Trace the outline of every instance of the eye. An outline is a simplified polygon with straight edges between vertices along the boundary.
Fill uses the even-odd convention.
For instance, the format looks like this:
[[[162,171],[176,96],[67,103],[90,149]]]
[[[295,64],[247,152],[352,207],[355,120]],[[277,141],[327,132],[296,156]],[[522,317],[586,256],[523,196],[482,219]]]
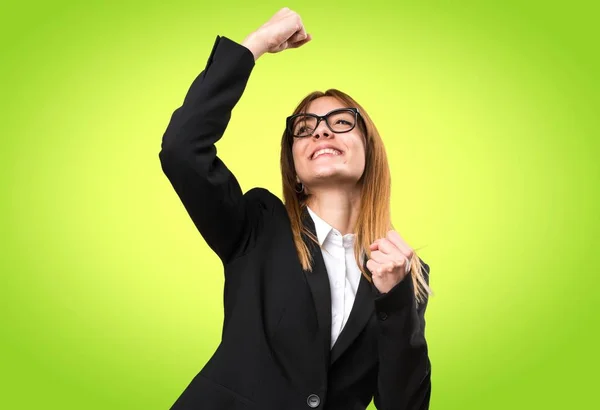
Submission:
[[[314,130],[316,125],[317,120],[311,115],[301,115],[296,118],[294,129],[294,135],[301,137],[307,136],[311,134]]]
[[[313,130],[309,127],[304,125],[303,126],[299,126],[296,131],[295,134],[299,136],[304,136],[309,135],[311,134]]]

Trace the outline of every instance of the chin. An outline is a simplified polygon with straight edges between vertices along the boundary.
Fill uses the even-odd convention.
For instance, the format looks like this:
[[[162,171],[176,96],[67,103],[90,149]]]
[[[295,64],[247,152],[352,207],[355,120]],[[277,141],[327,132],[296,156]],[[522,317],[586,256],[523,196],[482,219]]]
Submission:
[[[312,173],[312,179],[317,179],[315,180],[326,178],[330,178],[341,177],[348,174],[347,170],[342,170],[337,167],[326,166],[322,166],[312,170],[311,175]]]
[[[310,183],[315,184],[321,184],[325,183],[330,184],[340,184],[355,183],[359,180],[359,176],[352,175],[351,173],[345,172],[340,172],[340,170],[320,170],[314,173],[309,179]]]

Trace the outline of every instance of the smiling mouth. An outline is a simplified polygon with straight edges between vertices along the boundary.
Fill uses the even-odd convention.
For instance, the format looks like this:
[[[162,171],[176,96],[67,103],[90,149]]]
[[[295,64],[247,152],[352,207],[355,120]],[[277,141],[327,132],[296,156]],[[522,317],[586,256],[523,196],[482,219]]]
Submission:
[[[311,159],[313,160],[321,156],[326,156],[324,155],[333,156],[338,156],[342,154],[341,151],[331,148],[327,148],[316,151],[312,156]]]

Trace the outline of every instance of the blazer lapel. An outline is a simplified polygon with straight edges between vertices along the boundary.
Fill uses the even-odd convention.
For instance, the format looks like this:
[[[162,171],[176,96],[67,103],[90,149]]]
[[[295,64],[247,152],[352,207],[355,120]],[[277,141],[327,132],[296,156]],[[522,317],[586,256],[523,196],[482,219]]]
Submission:
[[[371,283],[361,274],[359,285],[353,306],[347,322],[339,336],[331,352],[330,360],[333,364],[352,343],[368,322],[370,318],[374,313],[374,302]],[[369,275],[371,274],[366,267],[367,256],[365,257],[363,265]]]
[[[312,272],[304,271],[305,275],[312,294],[317,317],[320,335],[322,339],[324,356],[325,360],[324,363],[326,366],[329,362],[331,338],[331,297],[329,281],[321,250],[318,244],[313,241],[303,233],[303,238],[308,247],[312,257],[313,263]],[[316,231],[314,223],[307,210],[304,207],[302,218],[303,223],[311,232],[316,238]]]

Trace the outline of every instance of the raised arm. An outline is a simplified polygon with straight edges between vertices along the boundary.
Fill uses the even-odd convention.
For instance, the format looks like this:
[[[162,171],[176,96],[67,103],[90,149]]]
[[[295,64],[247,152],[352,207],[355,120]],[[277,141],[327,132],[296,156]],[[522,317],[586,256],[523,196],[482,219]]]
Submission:
[[[218,157],[215,144],[223,135],[230,119],[232,109],[241,97],[255,63],[252,53],[246,48],[224,37],[218,36],[205,69],[192,83],[182,105],[173,114],[163,137],[161,150],[159,156],[163,170],[196,226],[210,247],[225,261],[235,256],[244,238],[251,234],[253,221],[248,211],[243,194],[236,178]]]
[[[218,36],[205,68],[193,82],[184,99],[182,106],[175,110],[164,134],[159,156],[162,168],[198,230],[209,245],[225,263],[245,251],[251,244],[259,222],[257,208],[247,201],[235,177],[217,155],[215,144],[222,137],[230,120],[232,110],[242,96],[256,61],[263,54],[269,52],[275,53],[286,49],[299,47],[310,40],[305,31],[299,16],[288,9],[282,9],[260,28],[250,34],[241,45],[225,37]]]

